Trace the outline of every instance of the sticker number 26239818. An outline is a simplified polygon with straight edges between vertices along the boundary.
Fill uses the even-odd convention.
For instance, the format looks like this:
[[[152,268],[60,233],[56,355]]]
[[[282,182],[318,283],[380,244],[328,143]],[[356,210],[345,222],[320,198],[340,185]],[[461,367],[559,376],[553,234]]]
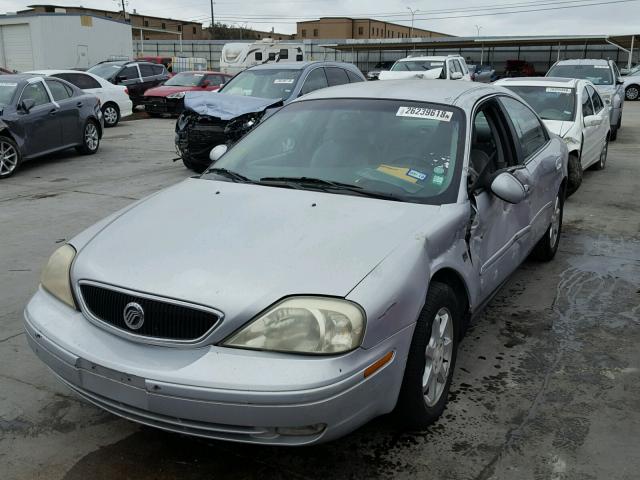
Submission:
[[[396,116],[403,117],[409,117],[416,118],[437,120],[439,121],[450,122],[454,112],[436,109],[420,107],[408,107],[402,106],[397,110]]]

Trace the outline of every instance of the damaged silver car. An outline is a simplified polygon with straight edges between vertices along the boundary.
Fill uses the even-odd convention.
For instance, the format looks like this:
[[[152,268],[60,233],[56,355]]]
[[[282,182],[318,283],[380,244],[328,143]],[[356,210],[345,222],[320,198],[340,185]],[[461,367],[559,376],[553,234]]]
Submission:
[[[180,433],[233,441],[278,445],[304,445],[334,440],[378,416],[395,410],[400,423],[417,430],[434,422],[445,409],[459,344],[467,325],[528,255],[551,261],[559,246],[567,176],[567,147],[559,137],[550,135],[537,114],[507,89],[468,82],[435,82],[428,90],[420,80],[359,83],[318,91],[290,103],[254,129],[217,160],[207,172],[155,194],[107,218],[77,236],[53,254],[42,275],[41,285],[25,309],[26,338],[37,355],[77,394],[108,411],[137,422]]]
[[[258,124],[263,119],[272,114],[284,105],[305,94],[325,87],[365,81],[363,74],[352,64],[337,62],[317,62],[280,63],[264,64],[247,69],[234,77],[216,93],[206,92],[191,92],[186,95],[184,101],[184,111],[177,121],[175,138],[176,148],[186,167],[199,173],[203,172],[210,164],[209,151],[218,144],[232,145]]]

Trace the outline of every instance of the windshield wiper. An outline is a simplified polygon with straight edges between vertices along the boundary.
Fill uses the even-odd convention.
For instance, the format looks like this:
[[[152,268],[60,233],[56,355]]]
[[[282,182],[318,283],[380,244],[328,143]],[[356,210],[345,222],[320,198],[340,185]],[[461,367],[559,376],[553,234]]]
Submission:
[[[233,171],[223,168],[209,168],[206,173],[212,173],[229,178],[236,182],[250,183],[254,183],[253,180],[243,175]]]
[[[401,201],[400,199],[392,194],[365,190],[361,186],[332,181],[309,177],[264,177],[260,179],[260,184],[278,183],[282,183],[288,186],[296,185],[300,187],[309,186],[325,191],[348,191],[356,194],[373,198]]]

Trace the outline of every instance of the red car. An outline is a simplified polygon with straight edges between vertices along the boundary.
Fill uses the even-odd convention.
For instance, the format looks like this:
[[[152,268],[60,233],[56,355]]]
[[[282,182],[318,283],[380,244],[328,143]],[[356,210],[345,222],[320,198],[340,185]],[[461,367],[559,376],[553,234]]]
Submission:
[[[165,82],[163,85],[149,89],[145,92],[142,103],[145,107],[145,111],[152,116],[159,116],[163,114],[169,114],[176,115],[181,113],[183,109],[183,99],[186,92],[191,91],[216,91],[233,76],[217,72],[207,71],[190,71],[179,73]]]

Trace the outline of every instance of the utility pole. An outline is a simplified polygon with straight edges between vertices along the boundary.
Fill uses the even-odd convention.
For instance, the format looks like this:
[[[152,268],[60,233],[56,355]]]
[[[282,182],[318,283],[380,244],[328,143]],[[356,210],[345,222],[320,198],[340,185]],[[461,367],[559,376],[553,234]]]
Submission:
[[[480,31],[482,27],[483,26],[478,25],[475,25],[475,27],[477,31],[477,37],[481,36],[480,35]]]
[[[214,39],[215,18],[214,13],[214,0],[211,0],[210,5],[211,3],[211,29],[212,39]]]
[[[414,22],[414,18],[416,13],[419,12],[419,9],[411,9],[410,7],[406,7],[411,13],[411,22],[410,37],[413,38]]]

